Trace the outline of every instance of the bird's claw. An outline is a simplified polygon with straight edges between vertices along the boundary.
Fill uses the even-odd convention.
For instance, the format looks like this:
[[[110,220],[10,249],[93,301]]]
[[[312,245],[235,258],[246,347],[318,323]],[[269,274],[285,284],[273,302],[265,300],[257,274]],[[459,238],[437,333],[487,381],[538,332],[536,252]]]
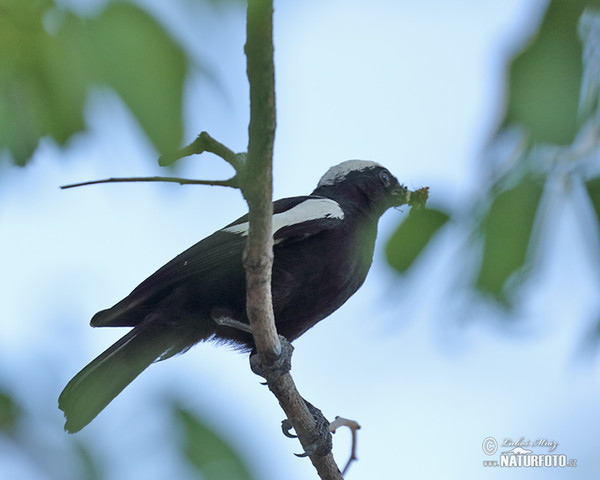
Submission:
[[[297,435],[293,434],[290,432],[293,428],[292,424],[290,420],[286,418],[282,422],[281,428],[284,435],[289,438],[297,438]]]
[[[327,426],[327,431],[320,431],[315,438],[315,440],[304,448],[304,453],[295,453],[294,455],[300,458],[311,456],[313,455],[324,456],[330,453],[332,449],[332,438]]]
[[[295,453],[293,454],[299,458],[301,458],[308,457],[316,452],[316,444],[312,444],[307,447],[303,453]]]
[[[313,455],[325,456],[331,452],[332,448],[332,435],[330,431],[330,423],[319,409],[314,406],[309,402],[305,400],[306,405],[316,421],[315,434],[312,441],[309,445],[304,446],[304,453],[294,455],[301,458]]]

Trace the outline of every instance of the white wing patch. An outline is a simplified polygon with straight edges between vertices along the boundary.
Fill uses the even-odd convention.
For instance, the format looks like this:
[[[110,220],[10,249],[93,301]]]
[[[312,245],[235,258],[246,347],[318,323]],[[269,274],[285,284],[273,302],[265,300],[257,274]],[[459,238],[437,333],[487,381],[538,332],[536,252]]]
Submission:
[[[275,214],[272,220],[273,235],[282,228],[300,224],[306,222],[321,219],[336,218],[340,220],[344,218],[344,213],[338,203],[333,200],[325,198],[310,198],[300,203],[294,207],[284,212]],[[245,222],[223,229],[223,231],[246,236],[248,235],[249,223]]]

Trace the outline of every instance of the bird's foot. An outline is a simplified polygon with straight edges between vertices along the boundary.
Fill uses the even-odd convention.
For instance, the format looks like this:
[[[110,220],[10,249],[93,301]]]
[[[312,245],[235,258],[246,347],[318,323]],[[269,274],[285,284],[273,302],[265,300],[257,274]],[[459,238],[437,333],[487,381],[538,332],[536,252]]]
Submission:
[[[253,372],[261,377],[265,378],[267,384],[272,385],[283,375],[287,373],[291,370],[291,359],[293,347],[289,341],[280,335],[280,340],[282,349],[279,355],[273,363],[269,365],[263,364],[259,356],[256,352],[251,353],[250,358],[250,365]],[[305,451],[297,456],[304,457],[316,454],[322,456],[328,455],[332,448],[332,436],[330,432],[330,423],[319,409],[314,406],[308,401],[304,400],[309,411],[315,420],[315,424],[314,433],[308,444],[304,443],[303,446]],[[296,435],[292,434],[293,425],[289,419],[282,420],[282,430],[285,436],[296,439]]]
[[[276,381],[281,375],[288,373],[291,369],[291,361],[292,353],[294,348],[286,338],[280,335],[279,338],[281,345],[281,351],[278,356],[272,364],[266,365],[262,362],[260,357],[256,352],[252,352],[250,356],[250,365],[253,372],[262,377],[269,383]]]
[[[330,429],[330,423],[323,414],[320,409],[314,406],[308,401],[304,400],[307,407],[314,418],[316,423],[315,433],[313,438],[309,444],[304,447],[304,452],[300,454],[294,454],[299,457],[306,457],[315,454],[321,456],[327,455],[332,449],[332,437]],[[297,436],[291,433],[293,426],[289,419],[282,420],[282,430],[285,436],[289,438],[296,438]]]

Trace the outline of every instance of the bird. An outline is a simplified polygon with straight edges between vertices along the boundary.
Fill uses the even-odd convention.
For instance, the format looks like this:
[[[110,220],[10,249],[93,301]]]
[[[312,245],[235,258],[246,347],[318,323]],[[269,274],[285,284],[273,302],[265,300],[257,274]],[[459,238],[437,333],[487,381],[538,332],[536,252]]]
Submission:
[[[252,351],[254,344],[250,328],[238,328],[249,324],[245,307],[245,276],[243,254],[249,227],[248,215],[244,215],[181,253],[143,281],[128,295],[112,307],[94,314],[89,324],[94,327],[132,327],[130,331],[87,365],[69,381],[59,397],[59,408],[65,415],[65,430],[70,433],[77,432],[87,425],[129,384],[152,363],[186,351],[198,342],[210,340],[232,344],[243,351]],[[291,342],[342,306],[363,284],[372,262],[379,218],[389,209],[409,203],[410,191],[380,163],[362,160],[347,160],[328,169],[310,195],[285,198],[273,202],[272,230],[273,238],[272,297],[275,322],[278,333]]]

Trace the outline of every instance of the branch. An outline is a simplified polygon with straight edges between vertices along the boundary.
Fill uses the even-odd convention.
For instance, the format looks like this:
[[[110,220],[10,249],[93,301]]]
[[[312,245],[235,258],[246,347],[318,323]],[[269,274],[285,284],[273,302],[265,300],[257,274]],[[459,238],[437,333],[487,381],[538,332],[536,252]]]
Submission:
[[[191,184],[198,185],[223,186],[241,189],[241,183],[239,177],[244,170],[245,164],[245,154],[241,153],[237,154],[221,143],[210,136],[207,132],[203,131],[197,137],[191,144],[173,153],[161,156],[158,161],[160,166],[172,165],[175,161],[186,156],[208,152],[215,154],[228,163],[235,169],[236,173],[233,177],[227,180],[204,180],[184,179],[176,177],[165,177],[161,176],[145,177],[112,178],[82,182],[59,187],[65,189],[97,184],[129,182],[164,182],[177,183],[181,185],[186,185]]]
[[[221,186],[236,188],[240,188],[239,184],[235,176],[227,180],[205,180],[185,179],[177,177],[170,177],[154,176],[152,177],[134,177],[112,178],[89,181],[79,183],[60,186],[61,189],[66,189],[97,184],[112,183],[135,182],[160,182],[177,183],[181,185],[198,185]]]
[[[250,112],[249,139],[247,161],[242,182],[242,191],[249,205],[249,230],[244,259],[246,270],[247,296],[247,311],[260,363],[268,367],[274,365],[283,351],[275,326],[271,293],[271,272],[273,260],[272,219],[272,161],[276,119],[272,27],[273,7],[272,0],[249,0],[247,14],[247,42],[245,48],[247,59],[247,71],[250,87]],[[274,393],[305,450],[309,451],[311,445],[319,435],[318,423],[299,393],[289,372],[285,372],[267,379],[268,388]],[[341,474],[330,451],[324,455],[313,453],[310,458],[321,479],[342,479]]]
[[[158,162],[160,166],[167,166],[184,157],[205,152],[210,152],[220,157],[228,163],[238,172],[244,167],[243,154],[237,154],[221,143],[210,136],[207,132],[203,131],[197,137],[194,141],[185,147],[173,153],[163,155],[159,158]]]
[[[247,274],[247,311],[254,334],[254,339],[259,355],[266,365],[272,364],[281,352],[277,331],[275,327],[271,295],[271,273],[273,258],[272,219],[272,163],[274,136],[276,123],[275,110],[274,75],[272,33],[272,0],[250,0],[248,4],[247,17],[247,42],[245,48],[247,59],[247,71],[250,87],[250,116],[248,153],[242,191],[249,205],[249,233],[247,241],[244,261]]]

